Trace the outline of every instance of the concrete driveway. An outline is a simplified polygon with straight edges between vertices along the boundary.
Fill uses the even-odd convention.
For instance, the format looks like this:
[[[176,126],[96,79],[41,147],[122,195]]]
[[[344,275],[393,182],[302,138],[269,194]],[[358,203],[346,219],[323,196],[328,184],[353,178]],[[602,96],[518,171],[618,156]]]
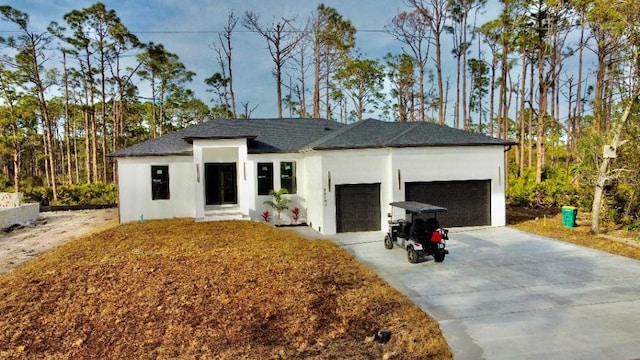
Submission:
[[[397,247],[391,250],[384,249],[382,232],[354,233],[339,234],[330,238],[372,269],[390,284],[407,296],[438,321],[456,359],[640,359],[640,262],[504,227],[496,228],[479,228],[453,229],[446,247],[451,251],[443,263],[435,263],[430,256],[423,263],[408,264],[405,251]],[[314,236],[307,231],[306,236]]]

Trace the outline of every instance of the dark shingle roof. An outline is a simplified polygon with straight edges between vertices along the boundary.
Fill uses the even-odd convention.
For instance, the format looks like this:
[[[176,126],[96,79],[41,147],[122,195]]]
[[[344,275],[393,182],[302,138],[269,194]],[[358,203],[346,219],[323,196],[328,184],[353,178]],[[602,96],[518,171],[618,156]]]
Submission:
[[[139,144],[116,151],[110,156],[119,157],[161,155],[187,155],[192,154],[192,141],[198,139],[229,139],[244,138],[248,139],[248,153],[294,152],[304,148],[310,143],[330,132],[345,126],[342,124],[321,119],[304,119],[227,119],[211,120],[191,127],[167,134],[157,139],[149,140]]]
[[[178,155],[192,155],[192,145],[185,141],[182,136],[182,131],[177,131],[161,136],[160,138],[148,140],[143,142],[117,151],[110,154],[110,156],[117,157],[142,156],[155,156]]]
[[[498,145],[511,145],[515,143],[427,122],[412,122],[408,123],[386,122],[370,119],[347,126],[336,122],[319,119],[256,119],[236,120],[224,119],[222,120],[212,120],[184,129],[114,152],[110,156],[118,157],[160,155],[192,155],[192,142],[196,139],[223,139],[246,138],[249,153],[295,152],[314,149],[321,150],[388,147],[447,146]]]
[[[462,130],[427,122],[407,122],[403,123],[391,122],[384,122],[372,119],[368,119],[361,122],[347,126],[322,138],[311,144],[309,148],[320,150],[358,148],[389,147],[447,146],[502,145],[512,145],[516,143],[479,134],[472,133]]]

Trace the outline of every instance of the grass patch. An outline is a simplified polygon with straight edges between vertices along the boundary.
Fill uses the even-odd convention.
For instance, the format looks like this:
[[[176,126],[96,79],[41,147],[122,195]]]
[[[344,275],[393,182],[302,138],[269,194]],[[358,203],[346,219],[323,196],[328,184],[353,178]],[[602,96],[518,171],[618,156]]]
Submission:
[[[451,359],[451,353],[436,322],[411,302],[331,242],[306,240],[289,231],[254,222],[238,221],[195,223],[191,218],[126,224],[73,241],[14,270],[0,276],[0,358],[41,358],[64,359],[93,358],[124,358],[309,359],[351,358],[356,359]],[[383,344],[373,341],[372,336],[379,328],[393,331],[390,342]]]

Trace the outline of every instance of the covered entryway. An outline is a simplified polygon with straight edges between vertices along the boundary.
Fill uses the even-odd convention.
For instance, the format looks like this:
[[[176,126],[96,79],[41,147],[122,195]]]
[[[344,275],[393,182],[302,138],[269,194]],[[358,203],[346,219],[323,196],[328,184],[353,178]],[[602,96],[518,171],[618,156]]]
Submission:
[[[237,204],[237,178],[236,163],[205,163],[205,193],[206,205]]]
[[[439,214],[438,217],[443,225],[447,227],[474,226],[484,226],[491,225],[491,184],[490,180],[471,180],[467,181],[447,181],[425,182],[410,182],[405,184],[405,200],[411,200],[418,201],[448,208],[448,213]]]
[[[381,227],[380,183],[373,184],[358,184],[336,185],[335,189],[336,195],[336,232],[340,233],[345,232],[372,231],[379,231]]]

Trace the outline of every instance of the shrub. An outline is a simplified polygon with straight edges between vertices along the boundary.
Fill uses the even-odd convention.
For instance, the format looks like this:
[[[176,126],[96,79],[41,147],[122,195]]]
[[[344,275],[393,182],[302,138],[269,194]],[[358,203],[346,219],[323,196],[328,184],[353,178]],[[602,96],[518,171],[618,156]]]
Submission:
[[[28,187],[23,190],[23,193],[26,201],[31,201],[39,203],[44,206],[49,206],[53,197],[53,193],[51,187],[39,186],[34,186],[32,187]]]
[[[508,200],[511,204],[530,207],[555,207],[567,205],[578,205],[579,196],[571,178],[566,170],[562,169],[554,169],[548,168],[543,172],[544,180],[538,184],[535,180],[535,176],[534,169],[528,169],[519,177],[511,177],[507,193]]]
[[[104,205],[117,204],[118,200],[117,184],[113,183],[108,183],[96,182],[98,183],[86,184],[87,183],[80,184],[62,185],[57,188],[58,194],[58,199],[54,201],[51,187],[31,187],[24,190],[25,197],[33,201],[38,202],[42,205],[46,206],[51,205]]]

